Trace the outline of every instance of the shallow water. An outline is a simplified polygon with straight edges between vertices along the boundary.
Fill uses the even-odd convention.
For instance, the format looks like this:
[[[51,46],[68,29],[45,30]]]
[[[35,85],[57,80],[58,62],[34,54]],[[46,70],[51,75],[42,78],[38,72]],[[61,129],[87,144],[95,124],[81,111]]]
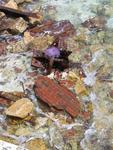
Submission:
[[[65,143],[62,138],[60,129],[65,128],[72,128],[74,125],[74,128],[83,134],[73,140],[78,141],[78,150],[113,150],[113,96],[109,93],[113,91],[113,41],[112,33],[113,23],[113,0],[51,0],[36,0],[31,4],[24,5],[29,10],[36,10],[41,9],[44,13],[46,19],[63,20],[70,20],[75,27],[77,32],[77,35],[82,34],[85,36],[86,45],[81,48],[79,52],[74,52],[74,61],[78,61],[82,62],[83,66],[82,67],[86,75],[84,82],[85,85],[88,86],[88,96],[80,96],[80,101],[83,103],[92,103],[93,108],[92,111],[92,116],[89,122],[85,122],[75,119],[75,123],[70,125],[64,126],[59,124],[59,116],[64,119],[66,117],[61,115],[56,116],[52,113],[48,114],[41,111],[37,103],[33,97],[35,105],[36,105],[36,110],[39,114],[44,115],[44,117],[40,116],[42,121],[45,125],[48,118],[54,122],[53,124],[42,126],[44,125],[39,124],[40,128],[36,127],[36,129],[32,129],[29,125],[30,131],[30,135],[27,136],[17,136],[20,143],[22,142],[23,137],[25,137],[27,140],[32,137],[40,137],[46,140],[51,140],[49,144],[59,150],[69,149],[68,146],[65,149]],[[27,73],[33,71],[29,63],[31,60],[31,55],[33,54],[29,53],[23,54],[11,54],[7,56],[0,57],[0,84],[0,90],[9,91],[15,91],[13,90],[21,91],[23,90],[20,81],[24,82],[25,88],[26,88],[31,84],[33,84],[34,80],[31,80],[27,75]],[[89,30],[81,26],[81,23],[96,16],[104,17],[106,21],[105,30],[98,32],[94,30]],[[23,71],[17,75],[13,67],[20,67]],[[84,55],[89,53],[89,51],[92,55],[91,59],[84,59]],[[2,120],[3,116],[0,116],[0,120]],[[87,129],[83,126],[87,124]],[[71,150],[76,150],[75,147]],[[48,149],[53,150],[49,147]],[[33,95],[31,93],[31,98]],[[103,78],[103,80],[99,80]]]

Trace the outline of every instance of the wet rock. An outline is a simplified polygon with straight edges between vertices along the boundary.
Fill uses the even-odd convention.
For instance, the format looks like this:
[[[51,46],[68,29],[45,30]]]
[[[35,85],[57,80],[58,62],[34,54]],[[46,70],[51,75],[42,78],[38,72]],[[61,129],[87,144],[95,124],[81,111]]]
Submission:
[[[0,31],[7,30],[8,29],[13,25],[14,21],[14,20],[10,18],[6,18],[6,17],[0,20]]]
[[[20,136],[29,136],[31,134],[32,130],[30,128],[26,127],[20,127],[16,130],[15,135]]]
[[[5,6],[10,8],[17,9],[18,9],[18,7],[15,1],[16,0],[11,0],[6,4],[5,5]]]
[[[0,55],[7,53],[6,52],[6,47],[8,45],[4,42],[0,42]]]
[[[23,36],[24,42],[26,45],[33,41],[34,37],[33,38],[27,30],[25,33],[24,31],[24,38]]]
[[[11,101],[16,101],[26,96],[25,95],[23,92],[8,92],[0,91],[0,97],[2,98],[9,99]]]
[[[11,27],[10,28],[11,31],[15,33],[20,33],[24,32],[27,28],[28,26],[26,21],[21,17],[16,19],[15,19]]]
[[[34,89],[36,94],[39,98],[50,106],[52,106],[58,109],[65,110],[71,115],[71,116],[76,117],[79,115],[80,111],[80,104],[78,100],[74,94],[65,87],[61,86],[57,83],[56,83],[52,80],[46,77],[41,76],[39,77],[38,77],[37,81],[36,81]]]
[[[38,50],[43,51],[51,45],[52,45],[52,44],[54,41],[55,40],[53,36],[48,35],[42,36],[44,35],[40,36],[33,38],[33,39],[30,44],[30,48],[33,49],[34,49]]]
[[[45,143],[43,139],[36,138],[38,139],[33,139],[27,142],[25,147],[29,150],[48,150],[48,148],[47,148]]]
[[[16,42],[14,41],[10,42],[8,46],[7,47],[7,51],[10,52],[14,53],[23,52],[28,50],[28,46],[25,44],[24,40],[21,40],[17,41]]]
[[[4,12],[6,14],[12,18],[17,17],[21,17],[25,19],[25,20],[29,20],[29,17],[34,18],[38,20],[42,19],[42,14],[38,13],[40,12],[35,13],[23,11],[8,7],[1,5],[0,6],[0,11]]]
[[[20,118],[25,118],[30,112],[31,114],[31,112],[33,109],[33,104],[29,99],[25,98],[18,100],[14,103],[8,108],[6,109],[5,114],[9,116],[19,117]]]
[[[5,15],[5,13],[1,12],[0,13],[0,19],[4,17]]]
[[[82,24],[83,26],[88,28],[90,30],[96,29],[97,30],[101,30],[105,29],[105,26],[106,22],[105,17],[99,16],[95,16],[97,17],[91,18],[87,20],[83,23]]]
[[[8,105],[12,102],[10,100],[3,98],[0,97],[0,105],[3,106],[1,105],[6,106]]]
[[[32,0],[16,0],[14,1],[18,4],[20,4],[24,2],[32,2]]]

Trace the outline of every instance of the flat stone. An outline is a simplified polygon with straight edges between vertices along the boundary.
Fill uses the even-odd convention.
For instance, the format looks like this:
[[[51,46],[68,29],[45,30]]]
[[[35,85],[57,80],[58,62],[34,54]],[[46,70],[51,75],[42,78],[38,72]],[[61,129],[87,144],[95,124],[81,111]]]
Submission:
[[[12,116],[21,118],[25,118],[30,112],[31,114],[31,112],[33,109],[33,104],[30,100],[26,98],[21,98],[23,99],[18,100],[14,103],[8,108],[7,108],[5,112],[7,114],[5,115]]]
[[[19,33],[17,32],[21,33],[26,30],[28,26],[26,21],[21,17],[20,17],[15,20],[14,21],[13,25],[9,28],[14,32]]]
[[[43,140],[44,139],[40,139],[39,138],[31,140],[26,143],[26,148],[28,148],[30,150],[47,150],[46,146]]]
[[[66,87],[62,86],[59,84],[48,78],[48,77],[41,76],[39,77],[38,77],[37,81],[36,81],[34,89],[35,89],[36,96],[40,97],[39,98],[50,106],[52,106],[58,109],[58,110],[62,109],[60,110],[66,110],[72,117],[76,117],[80,114],[80,110],[81,106],[79,101],[75,94],[68,90]]]

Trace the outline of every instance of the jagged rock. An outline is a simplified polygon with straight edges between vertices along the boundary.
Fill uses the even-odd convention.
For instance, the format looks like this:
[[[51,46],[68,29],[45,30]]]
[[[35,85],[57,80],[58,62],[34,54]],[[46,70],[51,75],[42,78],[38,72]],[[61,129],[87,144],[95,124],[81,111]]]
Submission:
[[[28,26],[26,21],[21,17],[16,19],[15,19],[11,27],[10,26],[10,30],[12,30],[12,32],[20,33],[24,32],[27,28]]]
[[[19,117],[20,118],[25,118],[30,112],[31,114],[31,112],[33,109],[33,104],[30,100],[26,98],[21,98],[23,99],[18,100],[14,103],[8,108],[6,109],[5,114],[9,116]]]
[[[39,97],[39,98],[50,106],[52,106],[60,110],[66,110],[71,116],[75,117],[79,115],[80,113],[80,107],[81,107],[79,102],[76,96],[70,91],[65,87],[62,86],[57,83],[56,83],[52,80],[47,77],[43,76],[40,76],[36,81],[34,89],[35,89],[36,96]]]
[[[54,41],[55,40],[54,37],[49,35],[44,35],[46,36],[40,36],[36,37],[31,41],[30,45],[31,49],[39,50],[43,51],[49,47]]]

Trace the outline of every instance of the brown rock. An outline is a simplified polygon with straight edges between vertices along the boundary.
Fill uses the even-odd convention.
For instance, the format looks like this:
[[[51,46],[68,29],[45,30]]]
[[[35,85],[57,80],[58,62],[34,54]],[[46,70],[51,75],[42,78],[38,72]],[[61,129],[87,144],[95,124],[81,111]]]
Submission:
[[[3,98],[0,97],[0,105],[8,105],[12,102],[10,100]]]
[[[16,0],[10,0],[5,6],[10,8],[17,9],[18,9],[18,7],[15,1]]]
[[[2,98],[9,99],[11,101],[16,101],[26,96],[25,95],[23,92],[8,92],[0,91],[0,97]]]
[[[40,19],[42,19],[42,14],[38,13],[40,12],[35,13],[22,11],[17,9],[8,7],[1,5],[0,6],[0,11],[1,11],[8,15],[9,16],[11,16],[11,18],[14,17],[21,17],[28,20],[29,17]]]
[[[0,19],[4,17],[6,15],[2,12],[0,12]]]
[[[27,44],[29,44],[32,40],[33,42],[34,36],[33,38],[27,30],[25,33],[24,31],[24,38],[23,36],[24,40],[24,43]]]
[[[32,2],[32,0],[16,0],[14,1],[18,4],[25,2]]]
[[[78,100],[74,94],[65,87],[60,85],[47,77],[41,76],[39,77],[38,77],[37,81],[36,81],[34,89],[35,89],[36,96],[40,97],[39,98],[50,106],[52,106],[60,110],[60,109],[62,110],[66,110],[71,116],[75,117],[79,115],[80,111],[80,104]]]
[[[14,103],[7,109],[6,108],[6,112],[5,110],[6,115],[11,116],[22,118],[25,118],[30,112],[31,114],[31,112],[33,109],[33,104],[29,99],[25,98],[18,100]]]
[[[10,42],[8,46],[7,44],[7,51],[10,52],[16,53],[21,52],[29,50],[28,49],[27,45],[24,43],[24,40],[20,40],[16,42],[14,41]]]
[[[65,49],[66,47],[66,39],[70,36],[76,33],[76,31],[74,27],[70,22],[66,20],[62,21],[52,21],[48,20],[50,21],[46,21],[40,26],[35,27],[29,30],[32,36],[36,36],[48,34],[54,37],[55,39],[55,43],[59,46],[57,47],[61,48]]]
[[[10,30],[13,32],[17,33],[21,33],[25,31],[26,30],[28,26],[26,21],[21,17],[16,19],[13,21],[13,23],[11,27],[10,25]]]
[[[68,130],[67,130],[63,133],[63,137],[66,139],[70,139],[75,138],[76,135],[77,137],[77,131],[73,128]]]
[[[0,42],[0,55],[5,54],[6,50],[6,43],[2,42],[1,44]]]
[[[35,139],[28,141],[26,144],[26,148],[29,150],[47,150],[46,146],[43,140],[41,139]]]
[[[97,16],[93,18],[91,18],[82,23],[83,26],[89,28],[87,29],[91,29],[96,28],[98,30],[106,28],[105,27],[106,21],[104,17],[100,16],[101,17]]]
[[[55,40],[53,36],[47,35],[43,36],[40,36],[36,37],[31,41],[30,46],[32,49],[40,50],[43,51],[49,47],[54,41]]]

